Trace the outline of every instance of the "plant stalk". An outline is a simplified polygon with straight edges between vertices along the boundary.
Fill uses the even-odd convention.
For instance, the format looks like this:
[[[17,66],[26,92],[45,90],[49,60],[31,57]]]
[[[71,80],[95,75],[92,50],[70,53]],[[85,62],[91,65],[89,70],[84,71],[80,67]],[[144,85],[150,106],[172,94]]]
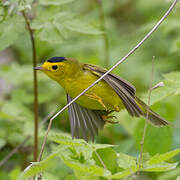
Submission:
[[[34,69],[37,65],[37,56],[35,42],[34,34],[34,30],[31,28],[29,20],[25,12],[23,10],[22,13],[26,23],[28,31],[29,31],[32,47],[32,53],[33,69],[33,79],[34,93],[33,91],[34,95],[34,151],[33,155],[34,157],[34,161],[37,161],[38,155],[38,90],[37,75],[37,71]]]

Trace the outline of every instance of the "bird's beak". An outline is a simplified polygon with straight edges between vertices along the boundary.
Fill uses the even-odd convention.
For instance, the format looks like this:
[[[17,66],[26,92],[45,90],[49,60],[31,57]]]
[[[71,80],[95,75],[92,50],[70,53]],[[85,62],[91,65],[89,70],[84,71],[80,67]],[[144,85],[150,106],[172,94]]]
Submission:
[[[43,70],[43,67],[41,66],[33,68],[36,70]]]

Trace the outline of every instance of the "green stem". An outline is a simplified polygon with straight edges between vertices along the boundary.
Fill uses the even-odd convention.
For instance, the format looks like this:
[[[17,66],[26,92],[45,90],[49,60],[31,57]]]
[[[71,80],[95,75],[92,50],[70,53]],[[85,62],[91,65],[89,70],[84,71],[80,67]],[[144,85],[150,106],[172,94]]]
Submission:
[[[32,47],[33,64],[33,78],[34,94],[34,161],[37,161],[38,155],[38,90],[37,75],[37,71],[34,69],[37,65],[37,61],[36,48],[35,44],[34,33],[33,29],[31,29],[29,20],[24,11],[22,11],[23,16],[25,20],[27,27],[28,30],[30,35]]]
[[[144,145],[145,139],[147,128],[147,120],[149,115],[149,111],[147,111],[146,116],[146,117],[143,133],[142,138],[140,144],[141,148],[140,146],[140,152],[139,163],[139,167],[140,169],[143,168],[143,157]],[[153,84],[154,70],[154,62],[155,58],[153,55],[152,61],[152,65],[151,80],[149,89],[148,100],[148,106],[150,106],[150,102],[152,91]],[[137,175],[139,178],[140,180],[140,170],[139,172],[138,170]]]

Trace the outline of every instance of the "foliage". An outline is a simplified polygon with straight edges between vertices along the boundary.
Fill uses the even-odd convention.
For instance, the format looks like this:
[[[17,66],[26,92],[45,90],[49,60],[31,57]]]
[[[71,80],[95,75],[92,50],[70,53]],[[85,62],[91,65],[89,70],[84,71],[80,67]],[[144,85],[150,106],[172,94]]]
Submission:
[[[145,139],[142,165],[139,164],[140,144],[142,137],[145,120],[141,118],[131,118],[125,110],[115,114],[118,124],[112,125],[108,124],[96,139],[96,143],[88,143],[82,140],[72,140],[69,134],[70,130],[67,112],[63,113],[54,120],[45,153],[41,162],[33,162],[29,165],[32,160],[33,134],[34,130],[33,119],[33,87],[31,43],[22,13],[23,10],[30,19],[30,26],[34,29],[37,54],[39,64],[49,57],[56,56],[75,57],[82,62],[104,65],[104,48],[103,39],[99,17],[99,9],[96,1],[70,0],[41,0],[37,2],[32,0],[1,0],[0,5],[0,103],[0,160],[7,156],[16,146],[23,142],[26,137],[30,136],[29,140],[3,165],[0,171],[0,179],[8,180],[25,179],[39,174],[43,179],[52,180],[60,179],[71,180],[80,179],[84,180],[113,179],[120,179],[125,178],[130,179],[140,171],[140,179],[159,180],[178,180],[180,176],[180,168],[178,164],[180,157],[179,105],[180,99],[180,60],[180,39],[179,4],[174,11],[152,36],[138,51],[123,64],[113,71],[131,82],[137,87],[137,96],[142,98],[147,104],[149,83],[151,78],[151,58],[155,55],[154,85],[161,81],[166,85],[153,90],[150,103],[153,110],[172,123],[175,127],[156,128],[148,124]],[[109,40],[110,60],[111,66],[131,49],[150,29],[159,19],[169,6],[169,2],[162,0],[153,0],[147,2],[143,0],[131,1],[124,1],[116,0],[108,1],[102,0],[106,23],[106,31]],[[39,132],[40,145],[46,129],[46,123],[42,124],[50,113],[58,110],[66,104],[65,92],[51,80],[42,74],[38,72],[40,117]]]
[[[58,157],[68,166],[74,170],[74,173],[77,178],[82,178],[91,177],[92,179],[96,177],[117,178],[121,178],[126,177],[138,171],[162,172],[176,168],[178,163],[167,163],[166,161],[172,158],[180,152],[180,148],[163,154],[157,154],[151,157],[151,156],[143,162],[142,167],[139,166],[135,157],[122,153],[118,153],[108,146],[110,145],[93,144],[89,144],[82,140],[72,140],[71,137],[62,133],[57,134],[51,134],[50,139],[60,145],[55,149],[57,150],[44,160],[39,163],[33,163],[28,167],[26,169],[24,173],[21,177],[22,179],[26,179],[27,177],[36,175],[37,173],[44,172],[48,171],[53,165],[53,159]],[[102,161],[104,164],[103,166]]]

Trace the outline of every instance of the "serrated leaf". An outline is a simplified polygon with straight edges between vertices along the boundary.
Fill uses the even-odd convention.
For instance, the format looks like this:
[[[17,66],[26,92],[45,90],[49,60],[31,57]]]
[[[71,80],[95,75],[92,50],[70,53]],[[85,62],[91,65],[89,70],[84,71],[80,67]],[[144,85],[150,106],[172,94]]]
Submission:
[[[167,152],[163,154],[157,154],[154,156],[148,161],[147,162],[148,165],[151,165],[156,164],[161,162],[166,161],[170,159],[179,153],[180,153],[180,149],[177,149],[169,152]]]
[[[151,165],[153,166],[149,166],[143,169],[144,171],[153,172],[161,172],[170,170],[175,169],[178,164],[179,163],[170,163],[162,162],[162,163]]]
[[[73,2],[75,0],[41,0],[38,2],[42,5],[47,5],[45,6],[50,5],[58,5],[58,6]]]
[[[85,146],[86,144],[86,142],[82,139],[71,139],[73,138],[69,135],[64,133],[56,133],[49,135],[49,139],[57,143],[66,145],[77,146]]]
[[[136,158],[132,156],[126,155],[128,154],[120,153],[118,155],[118,161],[117,159],[118,166],[124,169],[128,169],[131,168],[136,167]]]
[[[85,172],[88,176],[88,174],[93,175],[99,176],[103,176],[105,177],[111,175],[111,172],[105,169],[93,164],[82,164],[78,162],[73,161],[70,159],[64,158],[62,155],[61,157],[65,164],[75,170]]]
[[[58,44],[61,43],[67,38],[70,31],[78,32],[86,34],[98,35],[103,33],[102,32],[92,26],[87,23],[86,23],[74,18],[74,14],[66,12],[60,12],[50,18],[43,20],[45,19],[41,18],[34,20],[31,24],[31,26],[32,28],[37,30],[36,34],[39,39],[43,41],[46,41],[50,43],[54,43]]]

